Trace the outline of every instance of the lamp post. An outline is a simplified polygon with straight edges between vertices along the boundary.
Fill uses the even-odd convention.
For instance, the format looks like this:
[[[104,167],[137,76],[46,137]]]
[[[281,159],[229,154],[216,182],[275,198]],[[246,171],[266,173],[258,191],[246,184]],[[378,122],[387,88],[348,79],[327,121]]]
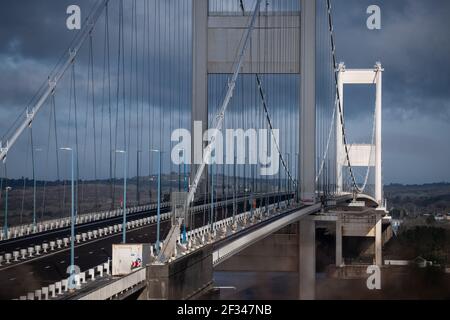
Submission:
[[[160,200],[161,202],[161,157],[162,153],[160,150],[152,149],[151,148],[150,152],[154,152],[159,154],[158,167],[158,184],[157,205],[157,229],[156,250],[158,255],[159,255],[160,247],[160,223],[161,205]]]
[[[123,194],[123,213],[122,234],[122,243],[125,244],[126,242],[126,230],[127,216],[126,218],[127,212],[127,204],[126,206],[127,200],[127,151],[121,150],[117,150],[114,152],[119,153],[124,155],[124,182],[123,189],[124,187]]]
[[[6,187],[5,190],[6,191],[5,196],[5,209],[4,226],[4,231],[5,239],[9,238],[8,237],[8,192],[13,189],[10,187]]]
[[[183,172],[184,186],[184,190],[185,192],[189,192],[188,184],[187,180],[186,171],[186,151],[185,149],[181,149],[183,153]],[[183,244],[187,242],[186,221],[183,222],[182,231],[182,240]]]
[[[187,175],[187,170],[186,157],[186,153],[185,149],[182,149],[183,155],[183,166],[184,184],[184,190],[185,192],[189,192],[188,180]]]
[[[32,162],[33,186],[33,227],[37,226],[36,225],[37,220],[36,217],[36,188],[37,190],[36,173],[35,162],[34,151],[32,154]],[[35,148],[34,150],[35,152],[39,152],[43,150],[40,148]]]
[[[291,182],[289,178],[288,172],[286,170],[286,180],[287,178],[286,184],[286,188],[288,195],[288,204],[290,207],[291,202],[290,195],[290,188]],[[286,153],[286,166],[289,171],[290,160],[291,153]]]
[[[210,216],[211,232],[213,232],[214,222],[213,224],[214,212],[214,165],[215,157],[211,156],[211,199],[210,212]]]
[[[71,277],[73,275],[75,271],[74,266],[75,265],[74,261],[74,257],[75,235],[75,205],[74,201],[75,197],[74,184],[74,152],[72,148],[71,148],[65,147],[67,148],[59,148],[64,151],[69,151],[71,154],[71,237],[70,258],[70,273]]]
[[[299,203],[299,199],[298,186],[298,168],[296,171],[296,185],[295,187],[296,203]],[[296,156],[296,164],[298,164],[300,159],[299,158],[299,153],[297,153]]]
[[[136,181],[137,187],[136,196],[136,200],[138,207],[140,204],[140,168],[140,155],[142,152],[141,150],[137,150],[137,177],[136,175],[137,183]]]

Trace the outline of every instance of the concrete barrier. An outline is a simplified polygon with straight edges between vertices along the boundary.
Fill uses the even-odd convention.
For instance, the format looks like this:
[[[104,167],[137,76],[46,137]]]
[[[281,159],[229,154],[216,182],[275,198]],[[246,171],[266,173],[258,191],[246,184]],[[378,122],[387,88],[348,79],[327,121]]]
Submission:
[[[34,292],[31,292],[27,293],[27,300],[35,300],[35,297]]]
[[[101,265],[99,266],[97,266],[97,271],[100,275],[100,277],[103,277],[103,266]]]
[[[20,256],[20,255],[19,251],[13,251],[13,254],[14,262],[17,262]]]
[[[51,294],[51,298],[55,298],[56,296],[56,286],[55,284],[51,284],[50,286],[49,284],[49,293]]]
[[[81,235],[79,234],[78,233],[75,237],[77,243],[80,243],[81,239]]]
[[[42,249],[41,245],[36,245],[34,248],[34,249],[36,253],[36,255],[38,255],[39,257],[40,253],[41,249]]]
[[[49,298],[49,289],[48,287],[44,287],[41,289],[44,300],[48,300]]]
[[[63,294],[62,293],[62,283],[60,282],[56,282],[55,285],[56,294],[59,295]]]
[[[64,290],[64,292],[67,292],[69,288],[69,279],[64,279],[61,281],[61,285]]]
[[[37,300],[41,300],[42,298],[42,290],[36,290],[34,294],[34,296]]]
[[[81,283],[80,274],[75,274],[74,277],[75,288],[78,289],[82,288],[81,287]]]
[[[28,250],[29,257],[33,257],[34,249],[33,247],[28,247],[27,251]]]
[[[108,262],[103,264],[103,268],[104,272],[108,275],[110,274],[110,263]]]
[[[49,245],[48,243],[43,243],[42,246],[44,254],[45,253],[47,253]]]
[[[69,241],[70,241],[69,238],[63,238],[64,246],[67,247],[68,247]]]
[[[89,269],[88,274],[91,278],[91,281],[94,281],[95,279],[95,269]]]
[[[87,273],[83,272],[79,274],[80,278],[81,284],[85,284],[86,282],[86,274]]]
[[[26,258],[27,251],[26,249],[22,249],[21,248],[20,253],[22,260],[25,260]]]

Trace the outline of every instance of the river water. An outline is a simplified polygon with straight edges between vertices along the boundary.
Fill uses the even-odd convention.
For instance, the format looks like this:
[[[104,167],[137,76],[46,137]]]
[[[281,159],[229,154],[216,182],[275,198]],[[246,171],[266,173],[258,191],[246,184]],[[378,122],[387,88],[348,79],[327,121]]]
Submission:
[[[316,277],[316,299],[321,300],[362,300],[387,299],[392,300],[415,299],[450,299],[450,275],[433,269],[419,269],[411,268],[400,272],[382,271],[382,290],[368,290],[366,284],[366,279],[355,279],[349,280],[329,278],[325,273],[318,273]],[[203,297],[203,299],[234,300],[298,300],[298,277],[296,273],[286,273],[268,272],[264,273],[250,272],[214,272],[215,289]]]

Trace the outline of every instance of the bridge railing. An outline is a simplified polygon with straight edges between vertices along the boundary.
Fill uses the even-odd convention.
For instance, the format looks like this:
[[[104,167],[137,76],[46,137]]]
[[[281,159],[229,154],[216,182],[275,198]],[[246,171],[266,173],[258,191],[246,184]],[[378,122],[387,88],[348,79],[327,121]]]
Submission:
[[[2,227],[0,233],[0,242],[46,232],[63,228],[67,228],[70,227],[70,217],[65,217],[61,218],[42,221],[35,225],[31,224],[26,224],[12,227],[8,229],[7,236]],[[77,215],[75,224],[77,225],[109,219],[122,216],[124,210],[120,209],[113,209],[115,210],[103,211]],[[143,212],[156,209],[158,205],[153,203],[134,207],[127,208],[127,215],[134,213]],[[210,207],[210,203],[209,204],[201,205],[191,208],[191,212],[198,212]],[[234,200],[229,198],[228,200],[216,202],[215,206],[220,206],[231,204]],[[163,202],[160,208],[167,208],[171,206],[171,202]],[[249,198],[249,196],[240,196],[236,201],[241,201],[244,199]],[[268,195],[259,195],[258,197],[270,196],[279,193],[272,193]],[[288,194],[284,192],[279,195],[285,195]]]
[[[70,227],[70,217],[61,217],[63,218],[52,219],[39,222],[35,225],[31,224],[26,224],[10,227],[8,230],[8,234],[6,235],[3,229],[0,233],[0,241],[8,240],[41,233],[62,228]],[[76,217],[76,225],[108,219],[120,216],[122,216],[123,210],[121,209],[113,209],[115,210],[103,211],[81,214]],[[157,204],[150,204],[127,208],[127,214],[151,210],[156,209]],[[165,202],[161,204],[162,209],[170,206],[170,202]]]
[[[282,213],[289,205],[289,199],[281,202],[268,205],[262,205],[252,210],[241,213],[218,221],[212,225],[207,225],[187,232],[187,242],[183,243],[182,238],[177,240],[177,247],[176,251],[169,261],[173,261],[208,244],[224,239],[227,236],[243,230],[252,225],[264,221],[269,218]],[[79,299],[109,299],[145,281],[145,268],[139,269],[129,275],[118,278],[114,278],[110,277],[112,261],[109,261],[89,270],[76,275],[74,285],[76,290],[84,289],[88,285],[92,285],[94,281],[106,281],[106,284],[100,288],[93,288],[93,293],[85,295]],[[21,296],[20,300],[60,299],[68,294],[68,285],[69,278],[57,282],[51,285],[29,293],[25,296]],[[156,243],[149,248],[152,262],[157,258],[156,253]],[[130,225],[130,228],[139,226],[145,222],[149,222],[151,218],[139,219],[136,224]],[[165,219],[170,218],[170,214],[164,214]],[[223,205],[225,205],[230,200],[226,200]],[[160,243],[161,248],[164,243]],[[211,205],[205,205],[209,208]]]

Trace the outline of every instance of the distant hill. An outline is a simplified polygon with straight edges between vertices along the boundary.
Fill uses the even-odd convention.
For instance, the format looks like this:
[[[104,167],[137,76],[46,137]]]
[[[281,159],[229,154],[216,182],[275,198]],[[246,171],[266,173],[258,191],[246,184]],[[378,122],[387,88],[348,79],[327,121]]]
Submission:
[[[410,215],[420,215],[425,213],[434,214],[445,214],[450,212],[450,183],[440,182],[442,183],[436,183],[417,185],[413,185],[391,184],[384,187],[385,196],[388,200],[388,206],[393,209],[403,211],[403,214]]]

